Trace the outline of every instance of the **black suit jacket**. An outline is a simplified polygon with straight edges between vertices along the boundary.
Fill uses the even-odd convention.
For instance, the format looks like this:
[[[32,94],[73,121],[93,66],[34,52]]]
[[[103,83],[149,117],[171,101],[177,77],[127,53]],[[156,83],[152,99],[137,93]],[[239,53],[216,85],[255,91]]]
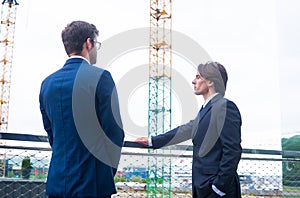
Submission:
[[[236,105],[231,101],[218,94],[207,104],[203,110],[199,112],[196,118],[188,123],[178,127],[164,134],[152,137],[152,142],[153,148],[158,148],[179,143],[191,139],[193,143],[193,159],[192,172],[193,194],[197,188],[198,193],[197,197],[206,197],[207,192],[212,190],[211,186],[213,184],[220,190],[226,194],[234,188],[240,198],[240,186],[238,176],[236,171],[239,163],[242,151],[241,144],[241,115]]]

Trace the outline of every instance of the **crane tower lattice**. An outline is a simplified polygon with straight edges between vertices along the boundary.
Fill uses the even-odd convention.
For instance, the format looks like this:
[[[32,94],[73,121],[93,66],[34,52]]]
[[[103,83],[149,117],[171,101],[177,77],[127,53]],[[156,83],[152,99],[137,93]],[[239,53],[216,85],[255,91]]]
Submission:
[[[149,92],[148,115],[148,137],[164,133],[171,129],[171,90],[172,68],[172,54],[171,50],[172,46],[172,14],[171,16],[172,9],[171,0],[150,0],[150,29],[149,64]],[[147,197],[171,197],[171,157],[165,157],[161,159],[154,157],[148,157],[148,174],[147,193]],[[154,150],[149,149],[148,153],[169,152],[165,150]]]
[[[1,63],[0,72],[0,84],[1,82],[0,89],[0,131],[7,131],[8,125],[9,103],[10,96],[11,74],[12,62],[13,56],[14,40],[14,36],[16,20],[16,15],[17,5],[19,5],[16,0],[4,0],[2,3],[1,13],[0,40],[1,49],[0,54],[0,65]]]

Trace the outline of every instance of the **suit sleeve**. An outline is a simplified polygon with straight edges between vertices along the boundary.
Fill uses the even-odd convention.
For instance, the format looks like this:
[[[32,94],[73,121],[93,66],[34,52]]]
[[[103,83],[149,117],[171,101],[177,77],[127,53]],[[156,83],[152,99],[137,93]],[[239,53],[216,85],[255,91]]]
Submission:
[[[229,188],[236,176],[237,167],[240,160],[242,151],[241,144],[241,118],[240,113],[238,109],[234,103],[228,100],[226,108],[226,115],[224,125],[221,131],[220,138],[222,146],[222,154],[218,173],[216,178],[213,183],[218,189],[224,192]]]
[[[152,142],[153,148],[158,149],[156,148],[161,148],[161,147],[173,145],[192,139],[193,135],[193,131],[195,130],[195,126],[197,126],[197,124],[196,124],[198,119],[197,118],[193,120],[176,128],[171,130],[171,131],[165,133],[157,136],[153,136],[152,138]]]
[[[43,98],[42,93],[42,86],[41,89],[39,97],[40,107],[40,111],[42,116],[43,124],[44,128],[47,133],[48,137],[48,140],[50,144],[51,147],[53,143],[53,136],[52,132],[51,123],[47,115],[45,110]],[[43,84],[42,85],[43,87]]]
[[[123,127],[121,119],[119,107],[118,96],[114,81],[113,80],[110,73],[108,71],[104,71],[101,77],[97,86],[96,101],[96,105],[98,116],[98,118],[102,128],[109,139],[113,142],[120,147],[123,147],[124,135]]]

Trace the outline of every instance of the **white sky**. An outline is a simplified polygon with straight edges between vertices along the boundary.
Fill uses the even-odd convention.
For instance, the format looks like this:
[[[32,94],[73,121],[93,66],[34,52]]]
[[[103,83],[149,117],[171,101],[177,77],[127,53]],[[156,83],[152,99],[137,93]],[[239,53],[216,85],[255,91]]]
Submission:
[[[300,107],[298,102],[300,83],[298,77],[300,73],[300,37],[300,0],[247,0],[243,1],[237,0],[198,0],[180,1],[173,1],[173,30],[183,33],[198,43],[208,52],[212,59],[221,63],[226,67],[229,74],[228,88],[225,96],[234,101],[238,106],[241,112],[243,121],[242,131],[244,148],[257,148],[280,149],[280,137],[300,133]],[[76,0],[54,1],[19,0],[15,37],[9,119],[8,132],[46,135],[39,110],[38,96],[41,82],[48,75],[63,66],[66,56],[61,39],[61,32],[68,22],[75,20],[85,20],[96,25],[100,32],[99,40],[104,41],[115,35],[127,30],[149,26],[149,1],[135,0],[126,1],[120,0],[92,0],[88,1]],[[148,63],[147,52],[139,52],[135,51],[125,55],[112,63],[111,71],[117,85],[119,79],[134,67]],[[134,102],[136,96],[149,90],[139,88],[132,94],[128,103],[128,110],[132,120],[138,125],[147,126],[147,101],[141,101],[140,106]],[[186,82],[191,83],[195,73],[190,64],[174,56],[173,68],[186,77]],[[187,118],[181,118],[180,102],[174,98],[173,119],[173,128]],[[137,133],[144,137],[147,131],[142,131]],[[125,111],[127,107],[121,106],[121,110]],[[199,103],[202,103],[202,98],[198,97]]]

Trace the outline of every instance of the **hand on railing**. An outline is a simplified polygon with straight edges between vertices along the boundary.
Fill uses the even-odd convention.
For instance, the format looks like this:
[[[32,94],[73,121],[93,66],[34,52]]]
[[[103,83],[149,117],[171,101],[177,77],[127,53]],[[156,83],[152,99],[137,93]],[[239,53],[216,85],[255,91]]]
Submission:
[[[136,139],[135,142],[140,143],[138,144],[142,144],[148,146],[149,146],[149,141],[148,137],[140,137]]]

